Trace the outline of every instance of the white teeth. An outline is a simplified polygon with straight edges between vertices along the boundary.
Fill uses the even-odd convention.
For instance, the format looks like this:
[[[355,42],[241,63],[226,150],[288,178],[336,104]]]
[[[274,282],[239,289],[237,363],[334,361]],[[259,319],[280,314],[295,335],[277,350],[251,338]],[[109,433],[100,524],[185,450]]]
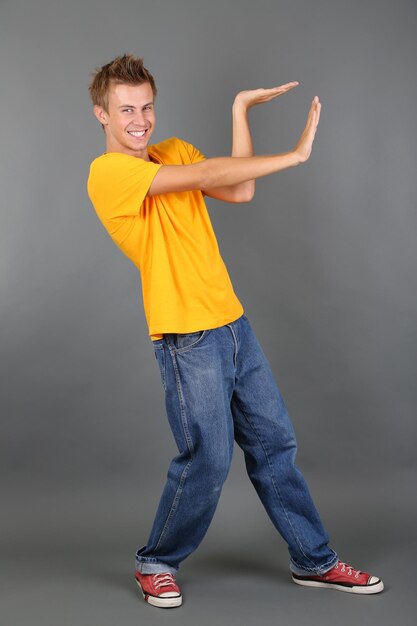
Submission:
[[[128,131],[128,133],[136,137],[143,137],[146,131],[146,130],[142,131]]]

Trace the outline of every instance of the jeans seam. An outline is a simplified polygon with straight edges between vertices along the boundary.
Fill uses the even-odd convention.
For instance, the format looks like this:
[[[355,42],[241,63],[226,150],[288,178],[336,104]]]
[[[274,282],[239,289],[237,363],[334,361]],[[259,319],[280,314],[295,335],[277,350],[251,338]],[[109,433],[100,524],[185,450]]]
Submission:
[[[267,460],[268,466],[270,471],[270,475],[273,487],[276,494],[280,502],[286,518],[293,533],[293,535],[298,545],[300,550],[305,558],[310,562],[314,564],[314,562],[305,554],[303,546],[292,524],[285,507],[283,501],[280,491],[277,487],[274,479],[274,475],[272,470],[270,461],[268,453],[265,446],[258,433],[239,401],[240,400],[235,399],[238,405],[244,416],[259,442]]]
[[[155,547],[155,551],[159,548],[167,532],[169,523],[171,521],[173,514],[174,514],[181,496],[188,471],[195,457],[192,457],[185,467],[181,475],[178,487],[175,494],[171,507],[166,519],[165,523]]]
[[[181,422],[184,432],[186,440],[191,456],[194,456],[194,447],[189,433],[188,424],[186,416],[184,397],[182,390],[181,385],[175,351],[172,351],[171,354],[175,376],[178,395],[181,413]]]
[[[194,448],[189,433],[185,410],[185,406],[184,399],[179,378],[179,374],[174,351],[169,347],[175,375],[176,384],[180,407],[181,417],[181,421],[187,445],[191,458],[185,467],[181,475],[178,487],[175,494],[171,507],[157,543],[155,549],[158,549],[167,531],[169,523],[176,509],[183,490],[184,484],[190,467],[194,459]]]
[[[227,324],[227,325],[232,333],[234,341],[235,347],[234,353],[233,356],[233,360],[235,369],[236,369],[237,363],[237,358],[239,347],[238,349],[238,344],[236,334],[230,324]]]
[[[154,347],[155,355],[157,360],[158,366],[160,369],[161,378],[162,386],[164,390],[165,393],[166,391],[166,358],[165,349],[163,344]],[[158,354],[160,354],[162,359],[162,365],[160,366],[159,367]]]

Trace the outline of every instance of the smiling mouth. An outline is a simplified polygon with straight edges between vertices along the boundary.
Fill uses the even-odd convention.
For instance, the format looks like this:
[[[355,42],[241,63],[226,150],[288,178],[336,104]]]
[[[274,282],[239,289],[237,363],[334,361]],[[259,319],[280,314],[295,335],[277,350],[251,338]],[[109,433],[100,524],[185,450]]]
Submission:
[[[127,131],[130,135],[136,138],[143,138],[147,132],[148,129],[144,129],[146,130],[138,131]]]

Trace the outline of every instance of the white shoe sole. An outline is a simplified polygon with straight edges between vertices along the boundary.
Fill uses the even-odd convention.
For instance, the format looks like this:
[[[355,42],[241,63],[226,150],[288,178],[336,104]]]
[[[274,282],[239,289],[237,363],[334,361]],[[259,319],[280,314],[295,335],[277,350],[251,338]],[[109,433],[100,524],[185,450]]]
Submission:
[[[135,580],[141,592],[145,601],[154,606],[161,608],[171,608],[180,606],[182,603],[182,595],[178,596],[170,597],[159,598],[145,593],[142,588],[139,581],[135,577]],[[148,599],[146,601],[146,595],[148,595]]]
[[[365,595],[379,593],[384,589],[384,583],[380,580],[367,586],[355,586],[351,587],[337,584],[333,583],[325,583],[317,581],[309,580],[302,580],[295,578],[293,575],[292,578],[293,582],[297,584],[302,586],[315,587],[320,587],[325,588],[334,589],[345,592]]]

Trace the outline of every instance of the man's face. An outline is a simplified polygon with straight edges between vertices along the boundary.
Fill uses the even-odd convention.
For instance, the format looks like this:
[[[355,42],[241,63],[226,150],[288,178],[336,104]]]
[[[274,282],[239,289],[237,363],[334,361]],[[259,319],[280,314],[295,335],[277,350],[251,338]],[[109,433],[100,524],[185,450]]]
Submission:
[[[154,97],[150,83],[146,82],[140,85],[130,85],[124,84],[112,85],[109,91],[109,110],[108,114],[100,107],[94,106],[94,114],[105,127],[107,146],[107,152],[119,152],[149,160],[147,146],[155,126]]]

